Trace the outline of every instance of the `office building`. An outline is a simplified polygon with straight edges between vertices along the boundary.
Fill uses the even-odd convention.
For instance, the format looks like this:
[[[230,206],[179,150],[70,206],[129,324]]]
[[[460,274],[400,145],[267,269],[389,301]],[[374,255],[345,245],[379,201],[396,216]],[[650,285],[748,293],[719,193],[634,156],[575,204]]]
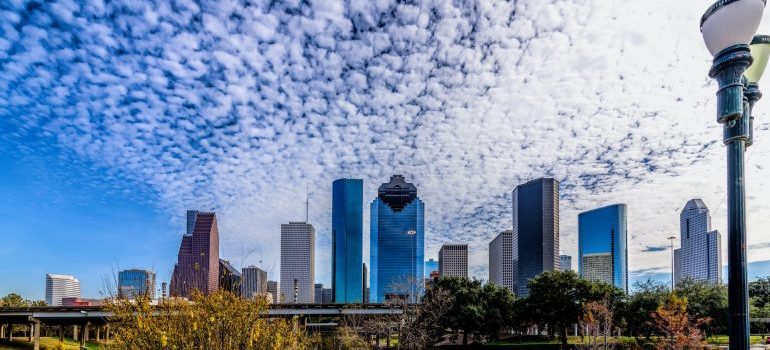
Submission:
[[[211,212],[187,211],[188,225],[186,232],[192,233],[183,235],[176,264],[173,270],[170,288],[171,296],[190,298],[193,289],[206,294],[214,293],[219,287],[219,240],[216,214]],[[193,227],[188,226],[190,222],[194,222]]]
[[[80,283],[75,277],[67,275],[47,274],[46,277],[45,298],[48,306],[62,306],[62,299],[67,298],[80,298],[81,294]]]
[[[393,175],[388,182],[379,186],[377,198],[371,203],[370,236],[370,300],[374,303],[381,303],[391,298],[408,298],[415,302],[423,289],[424,269],[424,204],[417,195],[417,188],[412,184],[406,182],[402,175]]]
[[[315,230],[313,226],[305,222],[292,222],[281,225],[280,283],[281,299],[285,303],[314,303],[315,299],[314,289],[315,273]]]
[[[426,278],[431,275],[432,272],[438,272],[439,270],[439,262],[432,258],[425,261],[424,274],[425,277],[426,275]]]
[[[317,303],[321,304],[323,300],[323,284],[319,283],[315,283],[317,284],[314,284],[314,298],[316,302]]]
[[[363,180],[357,179],[338,179],[333,182],[332,189],[332,294],[335,303],[361,303],[363,298],[363,273],[362,269],[363,259]]]
[[[156,281],[156,275],[153,271],[137,269],[129,269],[118,272],[118,298],[134,299],[138,297],[146,297],[150,299],[155,299]]]
[[[615,204],[579,213],[578,218],[578,266],[580,275],[585,279],[606,282],[628,293],[627,235],[627,206],[623,204]],[[591,261],[582,261],[587,258]],[[608,265],[600,265],[604,263]]]
[[[323,288],[322,291],[321,303],[324,304],[331,304],[333,303],[332,294],[332,289],[328,288]]]
[[[516,289],[516,294],[520,297],[526,297],[529,293],[527,285],[529,280],[544,272],[558,269],[559,265],[559,182],[552,178],[541,178],[518,186],[512,191],[513,215],[513,227],[512,231],[514,278]]]
[[[362,263],[362,275],[363,273],[362,280],[362,303],[364,304],[369,303],[368,294],[368,269],[366,263]]]
[[[234,293],[236,295],[241,295],[242,276],[240,272],[236,268],[231,265],[229,261],[223,259],[219,259],[219,285],[221,289]]]
[[[489,283],[495,285],[504,287],[515,293],[517,289],[514,278],[513,243],[513,232],[509,229],[498,234],[489,244]]]
[[[559,265],[560,267],[560,271],[572,271],[572,257],[568,255],[560,255],[560,261]]]
[[[263,296],[268,294],[268,289],[267,272],[252,265],[242,269],[241,278],[241,297],[252,299],[258,296]]]
[[[439,277],[461,277],[468,278],[468,244],[443,244],[439,252]]]
[[[680,238],[681,246],[678,250],[678,261],[674,265],[679,267],[679,271],[675,272],[679,279],[689,279],[707,281],[713,284],[721,283],[722,262],[721,257],[721,234],[716,230],[712,230],[710,211],[701,199],[691,199],[680,212]]]
[[[267,283],[267,292],[271,295],[272,303],[274,303],[279,304],[283,302],[279,297],[279,291],[280,293],[279,285],[278,281],[270,281],[270,279]]]

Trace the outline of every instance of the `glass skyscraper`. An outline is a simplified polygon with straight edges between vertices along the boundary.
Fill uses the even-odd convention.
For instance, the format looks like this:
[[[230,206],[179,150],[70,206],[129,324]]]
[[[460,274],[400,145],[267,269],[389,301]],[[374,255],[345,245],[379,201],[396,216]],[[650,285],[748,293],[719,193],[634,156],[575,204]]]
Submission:
[[[333,182],[332,191],[332,298],[335,303],[361,303],[363,299],[363,192],[363,179],[338,179]]]
[[[512,192],[513,216],[512,245],[514,282],[517,287],[516,294],[520,297],[526,297],[530,293],[527,285],[529,280],[546,271],[556,270],[560,267],[559,254],[559,182],[552,178],[540,178],[518,186]]]
[[[605,282],[627,292],[628,288],[627,241],[627,208],[625,204],[615,204],[580,213],[578,217],[579,234],[578,243],[578,267],[580,275],[585,278]]]
[[[155,299],[156,277],[155,272],[147,270],[133,269],[129,269],[118,272],[118,296],[123,298],[134,299],[145,295],[151,299]]]
[[[378,190],[378,197],[371,203],[370,238],[370,275],[371,303],[381,303],[390,298],[410,298],[413,302],[421,291],[424,278],[424,204],[417,196],[417,189],[413,184],[407,183],[402,175],[393,175],[388,183],[382,184]]]

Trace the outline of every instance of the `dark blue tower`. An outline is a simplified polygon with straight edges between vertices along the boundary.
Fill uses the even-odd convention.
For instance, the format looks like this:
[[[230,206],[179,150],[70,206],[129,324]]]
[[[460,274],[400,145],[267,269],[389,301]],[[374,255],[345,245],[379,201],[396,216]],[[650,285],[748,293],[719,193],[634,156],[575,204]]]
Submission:
[[[627,237],[627,208],[625,204],[615,204],[580,213],[578,217],[579,227],[578,268],[581,276],[592,279],[604,281],[624,291],[628,292]],[[586,260],[586,255],[595,257],[604,255],[609,266],[595,266]]]
[[[333,182],[332,207],[332,298],[335,303],[363,303],[363,259],[362,255],[363,249],[363,179],[338,179]]]

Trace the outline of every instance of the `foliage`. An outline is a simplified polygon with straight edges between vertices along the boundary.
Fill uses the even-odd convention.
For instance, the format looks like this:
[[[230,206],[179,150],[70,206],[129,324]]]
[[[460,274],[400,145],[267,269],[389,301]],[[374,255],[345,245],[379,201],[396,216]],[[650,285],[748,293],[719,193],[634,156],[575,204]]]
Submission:
[[[770,277],[765,277],[749,283],[749,294],[752,299],[753,304],[758,308],[762,309],[770,305]]]
[[[37,307],[46,305],[45,301],[39,300],[34,301],[30,300],[24,298],[18,294],[14,293],[11,293],[1,298],[0,299],[0,308],[11,307]]]
[[[634,285],[635,293],[630,295],[624,313],[628,329],[631,335],[638,337],[642,336],[649,339],[655,331],[655,327],[652,324],[650,318],[653,312],[657,311],[658,307],[664,304],[668,298],[669,288],[663,284],[650,280],[643,282],[638,282]]]
[[[714,284],[704,281],[688,279],[684,279],[678,283],[675,292],[679,297],[687,300],[687,308],[689,313],[697,319],[706,320],[711,320],[701,324],[701,330],[706,334],[723,334],[727,332],[728,308],[727,289],[725,285],[719,284]]]
[[[207,296],[195,291],[191,302],[181,299],[169,299],[157,306],[152,306],[148,297],[135,300],[117,299],[111,300],[107,307],[114,315],[110,320],[113,337],[108,349],[124,350],[135,349],[161,349],[192,350],[196,349],[219,350],[242,349],[305,349],[310,347],[315,340],[301,330],[296,320],[266,318],[267,304],[264,298],[243,299],[227,291],[219,291]]]
[[[611,303],[608,299],[603,301],[593,301],[584,305],[584,313],[580,318],[579,323],[582,329],[586,331],[589,349],[600,349],[599,342],[599,338],[603,338],[601,348],[608,349],[609,343],[608,338],[612,336],[613,324],[613,313],[611,307]]]
[[[658,307],[656,311],[652,315],[654,326],[665,337],[660,340],[656,346],[657,350],[703,349],[706,344],[699,327],[703,323],[708,321],[706,319],[692,318],[687,311],[687,299],[682,298],[673,293],[669,295],[665,304]]]
[[[482,316],[481,325],[481,333],[488,339],[494,340],[498,339],[502,331],[515,328],[517,316],[516,296],[504,287],[487,284],[482,288],[480,301],[481,301]]]

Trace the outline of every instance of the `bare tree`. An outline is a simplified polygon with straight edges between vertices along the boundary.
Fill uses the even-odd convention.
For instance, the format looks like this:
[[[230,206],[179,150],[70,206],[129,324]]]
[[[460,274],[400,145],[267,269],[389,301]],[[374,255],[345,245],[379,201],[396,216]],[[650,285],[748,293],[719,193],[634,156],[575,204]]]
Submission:
[[[589,349],[609,349],[613,346],[608,342],[608,338],[612,336],[613,324],[613,313],[610,304],[607,300],[597,301],[590,302],[584,305],[584,314],[580,317],[579,322],[580,326],[584,330],[587,337]],[[599,342],[600,338],[604,341],[600,344]]]

